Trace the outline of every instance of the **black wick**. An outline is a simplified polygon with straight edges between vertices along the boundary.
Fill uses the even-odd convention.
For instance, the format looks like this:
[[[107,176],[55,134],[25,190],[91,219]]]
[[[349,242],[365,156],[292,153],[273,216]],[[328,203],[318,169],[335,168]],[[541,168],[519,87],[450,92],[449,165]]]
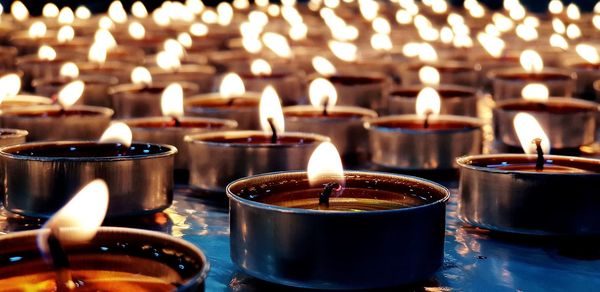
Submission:
[[[181,127],[181,123],[177,117],[173,116],[171,117],[175,127]]]
[[[228,102],[227,103],[228,106],[233,106],[235,104],[236,100],[236,98],[230,98]]]
[[[329,200],[333,192],[338,190],[342,187],[339,183],[335,182],[332,182],[325,184],[323,191],[320,193],[319,198],[319,209],[328,209],[329,207]]]
[[[425,113],[425,117],[423,126],[425,129],[429,128],[429,122],[430,116],[434,113],[430,110],[427,110]]]
[[[63,248],[59,240],[56,236],[54,230],[52,230],[47,240],[48,246],[54,269],[55,269],[57,279],[57,291],[68,291],[72,289],[75,284],[72,279],[71,274],[69,270],[70,266],[69,260],[66,253]]]
[[[329,97],[327,96],[323,98],[323,113],[322,111],[323,116],[328,116],[328,112],[327,109],[329,102]]]
[[[531,142],[535,143],[536,147],[537,156],[536,163],[536,171],[543,171],[544,167],[544,154],[541,145],[542,139],[540,138],[536,138]]]
[[[270,127],[272,131],[271,142],[273,144],[277,143],[278,139],[278,136],[276,128],[274,123],[273,118],[267,118],[267,122],[268,122]]]

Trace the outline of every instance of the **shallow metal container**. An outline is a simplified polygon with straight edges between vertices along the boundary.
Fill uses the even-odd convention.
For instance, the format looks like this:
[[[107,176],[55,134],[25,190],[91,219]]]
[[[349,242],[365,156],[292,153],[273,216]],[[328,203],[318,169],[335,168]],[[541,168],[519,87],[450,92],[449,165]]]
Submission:
[[[478,92],[475,88],[452,85],[442,85],[434,87],[440,95],[442,104],[440,114],[445,115],[460,115],[476,117],[477,115]],[[388,104],[389,114],[414,114],[416,111],[416,98],[420,90],[425,87],[422,85],[413,85],[394,88],[388,96]]]
[[[259,111],[259,102],[262,94],[255,92],[247,92],[237,98],[246,98],[253,99],[257,106],[239,107],[219,107],[205,106],[208,104],[224,98],[218,93],[210,93],[193,96],[184,100],[185,109],[184,110],[187,116],[207,117],[214,118],[234,120],[238,122],[238,129],[255,130],[260,130]]]
[[[338,95],[337,105],[355,106],[372,109],[378,111],[385,110],[385,96],[392,82],[387,79],[384,75],[366,72],[362,72],[357,70],[357,72],[344,72],[340,74],[326,77],[334,86]],[[308,77],[308,85],[313,80],[322,76],[315,74]]]
[[[198,86],[198,92],[210,92],[213,86],[213,80],[217,70],[213,67],[208,65],[201,65],[189,64],[187,65],[183,65],[177,70],[171,71],[158,68],[151,68],[150,71],[154,81],[166,83],[177,82],[188,82]]]
[[[492,81],[493,93],[493,98],[497,101],[501,100],[521,97],[522,88],[531,83],[540,83],[544,85],[548,88],[550,96],[563,97],[571,97],[575,91],[576,87],[576,75],[570,71],[556,68],[546,68],[540,73],[535,74],[526,72],[522,69],[518,68],[511,68],[507,69],[492,70],[488,73],[489,77]]]
[[[95,106],[111,107],[111,100],[108,92],[110,87],[118,84],[118,79],[110,76],[96,75],[90,75],[86,76],[81,76],[73,80],[82,80],[85,84],[85,88],[83,94],[76,104],[81,104]],[[59,78],[53,77],[54,78],[42,79],[36,79],[31,82],[36,94],[43,96],[51,97],[55,95],[71,80],[60,77]]]
[[[171,82],[154,82],[150,85],[138,84],[121,84],[110,88],[109,92],[112,100],[112,104],[115,111],[115,116],[119,118],[147,117],[158,116],[162,116],[161,105],[161,99],[163,91]],[[188,82],[177,82],[182,86],[185,98],[198,93],[198,86]]]
[[[25,143],[28,132],[24,130],[15,129],[11,129],[1,128],[0,131],[0,147],[8,146],[13,145]]]

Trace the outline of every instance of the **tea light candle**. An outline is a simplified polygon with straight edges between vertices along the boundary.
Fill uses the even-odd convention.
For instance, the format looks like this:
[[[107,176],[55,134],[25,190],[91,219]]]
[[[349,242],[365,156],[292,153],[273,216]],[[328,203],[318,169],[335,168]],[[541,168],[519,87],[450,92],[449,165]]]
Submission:
[[[587,44],[580,44],[576,46],[576,51],[579,56],[576,58],[571,58],[566,60],[566,66],[574,71],[577,76],[575,94],[578,97],[586,99],[594,99],[595,97],[593,85],[593,82],[600,79],[600,56],[596,48]]]
[[[305,103],[303,91],[304,91],[304,76],[297,71],[289,69],[278,67],[274,69],[271,66],[265,59],[254,59],[250,65],[250,70],[247,68],[240,68],[237,70],[244,81],[246,88],[250,91],[260,92],[268,85],[272,85],[281,97],[284,105],[293,105]],[[248,65],[246,62],[244,65]]]
[[[19,94],[21,87],[21,78],[18,74],[14,73],[4,74],[0,79],[0,88],[3,88],[0,92],[0,108],[1,110],[17,107],[25,107],[35,105],[49,105],[53,103],[51,99],[46,97],[22,94]]]
[[[197,85],[200,92],[209,92],[212,88],[213,84],[213,80],[216,70],[214,67],[208,65],[190,64],[181,64],[178,56],[169,51],[163,51],[156,55],[156,61],[157,67],[150,67],[149,70],[154,79],[158,82],[163,82],[167,83],[176,82],[188,82]],[[176,46],[181,46],[177,41],[172,40]],[[184,50],[182,46],[180,50]]]
[[[328,80],[321,78],[317,78],[310,83],[309,90],[309,95],[312,105],[302,106],[304,105],[285,107],[282,109],[285,117],[285,123],[288,130],[293,131],[303,131],[320,134],[329,137],[334,144],[339,148],[342,155],[343,160],[346,165],[358,165],[367,160],[367,141],[359,138],[368,135],[363,125],[366,119],[377,118],[377,113],[371,110],[359,107],[343,106],[336,106],[337,98],[337,93],[334,86]]]
[[[238,128],[243,129],[260,129],[258,106],[260,101],[260,93],[254,92],[246,92],[243,80],[236,73],[228,73],[222,79],[218,93],[210,93],[193,96],[184,100],[185,114],[191,116],[196,116],[235,120],[238,124]]]
[[[520,113],[515,120],[515,127],[521,134],[523,149],[529,154],[501,154],[468,156],[457,159],[461,169],[459,214],[465,222],[482,228],[512,233],[542,235],[581,236],[596,235],[600,234],[600,224],[595,219],[598,215],[596,211],[600,206],[597,199],[597,182],[600,177],[600,160],[551,155],[544,155],[550,151],[550,144],[546,135],[541,127],[531,115]],[[572,199],[564,200],[564,193],[569,193]]]
[[[548,132],[551,145],[556,149],[578,148],[583,145],[589,145],[595,141],[597,117],[600,109],[599,105],[593,102],[567,98],[549,98],[547,88],[542,84],[529,84],[522,92],[523,99],[509,99],[497,102],[493,110],[493,124],[496,137],[506,145],[517,147],[521,145],[512,124],[514,117],[521,112],[525,112],[534,116]]]
[[[0,147],[8,146],[13,145],[25,143],[28,132],[24,130],[14,129],[8,129],[0,128]]]
[[[63,88],[58,94],[58,101],[59,105],[53,105],[22,107],[11,108],[3,110],[0,114],[0,121],[4,127],[10,127],[28,130],[30,141],[77,139],[87,140],[99,138],[105,128],[109,123],[113,112],[110,108],[87,106],[73,106],[77,101],[83,92],[85,86],[82,81],[78,80],[70,83]]]
[[[107,30],[105,34],[97,33],[98,36],[95,41],[90,47],[88,52],[87,61],[76,62],[77,65],[82,76],[106,76],[119,79],[119,83],[127,83],[129,80],[131,72],[134,67],[133,63],[123,60],[107,60],[110,51],[117,51],[119,50],[114,39]]]
[[[408,176],[371,172],[343,171],[339,156],[335,157],[335,147],[329,143],[323,143],[315,151],[308,165],[308,172],[292,171],[264,174],[240,179],[227,186],[230,209],[231,257],[233,262],[246,273],[263,280],[290,286],[315,289],[363,289],[396,286],[417,282],[428,278],[441,266],[443,255],[445,205],[449,197],[449,191],[436,183]],[[353,258],[353,265],[343,264],[350,253]],[[361,235],[356,237],[355,229],[360,227]]]
[[[190,184],[194,187],[202,190],[220,193],[224,192],[225,186],[233,180],[253,174],[294,169],[302,169],[306,164],[311,153],[319,143],[330,139],[321,135],[289,132],[284,133],[284,118],[279,99],[274,89],[269,86],[264,90],[260,104],[260,121],[263,131],[230,131],[207,133],[186,136],[185,140],[189,143],[190,160]]]
[[[57,57],[57,52],[51,47],[43,44],[38,51],[38,55],[27,55],[18,58],[16,62],[17,69],[23,72],[23,84],[26,88],[30,88],[32,79],[50,78],[59,74],[61,66],[66,62],[71,60],[64,57]]]
[[[402,84],[406,86],[418,84],[420,83],[419,74],[420,69],[424,66],[429,66],[434,68],[440,73],[440,83],[447,84],[453,84],[465,86],[477,86],[479,83],[479,75],[480,77],[479,67],[475,65],[470,65],[467,63],[455,61],[449,61],[441,62],[435,61],[437,62],[420,62],[409,64],[401,71],[400,76]]]
[[[479,154],[482,150],[483,131],[482,130],[483,122],[475,118],[460,116],[438,115],[440,110],[440,97],[433,88],[427,87],[420,91],[416,104],[417,115],[398,115],[379,118],[366,121],[365,126],[369,133],[369,149],[371,156],[371,161],[374,165],[388,168],[421,170],[444,169],[452,169],[456,167],[454,158],[468,154]]]

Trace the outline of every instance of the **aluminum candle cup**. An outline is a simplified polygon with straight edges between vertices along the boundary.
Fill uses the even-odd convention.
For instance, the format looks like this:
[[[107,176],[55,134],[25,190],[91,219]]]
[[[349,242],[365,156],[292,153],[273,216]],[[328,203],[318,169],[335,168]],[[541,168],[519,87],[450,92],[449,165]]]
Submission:
[[[273,86],[284,105],[293,105],[306,103],[304,95],[305,84],[304,83],[305,76],[299,73],[300,71],[277,70],[272,73],[264,75],[254,75],[250,73],[244,74],[240,74],[240,76],[243,80],[247,90],[255,92],[262,92],[266,86],[270,85]]]
[[[77,78],[85,83],[85,88],[80,99],[79,99],[78,104],[97,106],[111,107],[111,101],[108,93],[109,87],[114,86],[118,84],[118,79],[114,77],[98,75],[94,76],[90,75],[91,76],[81,76]],[[53,96],[58,93],[63,86],[74,80],[70,79],[72,78],[56,77],[46,79],[35,79],[32,83],[35,93],[44,96]]]
[[[141,118],[121,120],[131,128],[134,140],[139,141],[172,145],[176,147],[178,152],[175,158],[175,170],[189,170],[189,165],[190,157],[188,149],[188,144],[184,142],[184,136],[205,132],[227,130],[231,130],[237,128],[237,122],[230,120],[216,119],[193,117],[181,117],[177,119],[177,123],[172,117],[151,117],[147,118]]]
[[[31,88],[30,87],[33,79],[41,79],[52,78],[59,75],[60,69],[65,62],[73,61],[65,58],[57,58],[54,60],[47,60],[39,59],[37,55],[27,55],[17,59],[16,64],[17,69],[23,72],[22,84],[25,89]]]
[[[3,110],[13,108],[33,106],[40,105],[51,105],[53,102],[53,100],[47,97],[31,95],[18,94],[17,96],[4,98],[0,104],[0,109]]]
[[[170,83],[154,82],[150,85],[140,84],[123,84],[113,87],[109,90],[112,101],[113,107],[116,113],[116,117],[122,118],[143,117],[161,116],[161,97],[164,90]],[[186,82],[177,82],[183,87],[184,97],[198,93],[198,86],[194,84]]]
[[[197,92],[210,92],[213,85],[213,80],[217,70],[214,67],[206,65],[183,65],[179,68],[174,70],[165,70],[157,67],[155,68],[150,68],[150,72],[154,80],[160,83],[187,82],[198,86]]]
[[[305,172],[285,172],[265,174],[241,179],[232,183],[227,187],[230,209],[231,257],[234,263],[248,274],[263,280],[291,286],[320,289],[360,289],[396,286],[428,279],[442,264],[444,239],[445,208],[450,192],[438,184],[415,177],[371,172],[353,172],[344,173],[346,185],[342,194],[330,199],[329,210],[318,210],[319,195],[324,188],[310,186]],[[352,257],[352,264],[347,263]]]
[[[54,105],[49,105],[45,106],[33,106],[12,108],[3,110],[0,114],[0,122],[3,127],[15,128],[27,130],[29,133],[28,140],[34,141],[66,140],[70,139],[83,140],[97,140],[108,126],[113,113],[111,109],[102,107],[84,106],[73,106],[67,109],[62,110],[60,106]]]
[[[442,104],[440,113],[444,115],[460,115],[477,117],[477,112],[478,94],[476,89],[468,87],[449,85],[440,85],[435,88],[442,100]],[[397,87],[389,93],[388,100],[388,108],[390,114],[411,114],[415,113],[416,99],[420,91],[425,86],[419,85],[405,86]]]
[[[260,129],[259,114],[258,108],[260,100],[261,93],[255,92],[247,92],[242,95],[231,97],[225,97],[217,93],[210,93],[193,96],[184,100],[185,109],[185,114],[191,116],[209,117],[216,118],[234,120],[238,122],[238,129],[244,129],[255,130]]]
[[[385,101],[384,97],[390,83],[384,76],[379,74],[365,73],[347,73],[336,75],[323,77],[318,75],[312,75],[309,79],[309,85],[312,80],[321,77],[327,79],[334,85],[338,96],[337,105],[354,106],[379,110],[385,106]]]
[[[576,84],[575,95],[582,98],[589,99],[594,99],[595,97],[594,89],[593,84],[595,80],[600,80],[600,64],[596,64],[588,63],[579,59],[575,60],[567,60],[567,66],[575,72],[576,76]]]
[[[470,224],[487,229],[505,232],[540,235],[600,235],[600,219],[597,211],[600,207],[600,199],[598,195],[598,182],[600,178],[600,160],[588,159],[564,156],[544,155],[545,165],[543,172],[535,171],[536,156],[520,154],[499,154],[470,156],[457,159],[461,169],[459,210],[462,220]]]
[[[1,47],[0,48],[0,70],[5,71],[9,71],[15,69],[15,62],[18,52],[18,50],[14,47],[7,47],[3,46]]]
[[[539,73],[529,73],[520,68],[514,69],[494,70],[489,73],[492,79],[493,93],[493,99],[498,100],[521,97],[522,88],[531,83],[540,83],[544,85],[548,88],[550,96],[556,96],[571,97],[575,89],[575,74],[564,70],[550,68],[546,69]]]
[[[286,128],[291,131],[302,131],[310,133],[314,133],[329,137],[340,153],[345,166],[356,166],[367,160],[368,144],[364,137],[368,134],[363,125],[366,119],[377,118],[377,113],[371,110],[358,107],[338,106],[330,108],[327,115],[323,115],[323,110],[312,106],[292,106],[283,108]]]
[[[5,182],[4,206],[10,212],[33,217],[49,217],[66,203],[70,198],[69,194],[73,194],[90,181],[97,178],[105,180],[109,188],[110,196],[107,217],[131,216],[158,212],[171,205],[173,194],[173,174],[174,156],[177,152],[175,147],[167,145],[135,143],[128,147],[113,143],[57,141],[30,143],[6,147],[0,150],[0,160],[7,170]]]
[[[109,291],[116,288],[137,291],[203,291],[205,280],[209,270],[209,262],[203,252],[191,243],[162,233],[129,228],[109,227],[99,227],[92,241],[80,243],[61,243],[69,259],[71,275],[80,281],[78,289]],[[4,288],[20,291],[32,286],[41,287],[55,286],[55,270],[41,255],[36,242],[37,236],[49,230],[31,230],[2,235],[0,242],[3,247],[0,251],[0,285]],[[67,236],[76,234],[77,229],[60,229]]]
[[[423,117],[415,115],[398,115],[379,118],[368,121],[365,125],[369,133],[369,149],[371,156],[371,163],[387,168],[415,170],[451,169],[456,168],[455,158],[469,154],[478,154],[482,152],[483,130],[482,131],[483,121],[475,118],[460,116],[432,116],[429,120],[429,127],[425,130]]]
[[[424,66],[430,66],[436,69],[440,75],[440,83],[445,84],[453,84],[474,87],[479,84],[480,68],[476,65],[471,65],[460,62],[442,62],[438,63],[415,63],[406,65],[402,70],[401,68],[400,76],[402,85],[407,86],[421,84],[419,77],[419,70]]]
[[[521,112],[526,112],[533,115],[547,133],[553,149],[578,148],[583,145],[588,145],[594,142],[596,131],[596,125],[597,119],[600,113],[600,108],[597,103],[574,99],[566,98],[551,98],[547,101],[530,101],[522,99],[510,99],[501,101],[497,103],[493,110],[493,121],[495,136],[506,145],[517,147],[522,147],[514,128],[513,123],[514,116]]]
[[[0,128],[0,147],[13,145],[25,143],[28,132],[24,130],[14,129],[4,129]]]
[[[261,131],[227,131],[198,134],[185,137],[185,141],[189,143],[190,159],[190,186],[203,190],[221,193],[225,191],[225,187],[233,180],[252,175],[276,171],[306,169],[310,156],[316,147],[322,142],[329,141],[328,137],[312,134],[287,132],[280,135],[277,143],[271,143],[271,136]]]
[[[135,68],[134,64],[126,62],[108,61],[103,64],[92,63],[88,62],[77,62],[76,64],[79,68],[80,76],[102,76],[106,77],[117,78],[119,84],[129,83],[132,70]]]

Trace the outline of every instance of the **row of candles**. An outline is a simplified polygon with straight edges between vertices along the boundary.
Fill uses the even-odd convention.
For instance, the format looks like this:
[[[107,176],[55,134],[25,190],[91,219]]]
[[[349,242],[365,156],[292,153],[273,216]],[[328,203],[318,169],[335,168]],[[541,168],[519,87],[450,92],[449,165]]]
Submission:
[[[18,0],[0,22],[0,39],[12,46],[0,50],[4,75],[0,80],[0,125],[6,128],[0,137],[0,159],[4,167],[3,208],[18,215],[50,218],[41,231],[2,236],[9,247],[0,258],[10,268],[0,271],[2,287],[53,289],[105,289],[116,281],[147,290],[195,289],[205,279],[209,264],[201,251],[184,241],[139,230],[99,227],[105,215],[111,218],[156,213],[172,205],[174,179],[218,197],[226,192],[230,202],[231,258],[244,272],[261,279],[291,286],[332,289],[369,288],[399,285],[426,279],[441,265],[443,254],[445,205],[450,195],[448,189],[422,178],[368,171],[345,171],[343,167],[362,168],[367,164],[392,171],[460,169],[460,214],[465,223],[506,232],[548,235],[594,235],[600,231],[595,215],[600,160],[549,154],[550,148],[569,151],[594,144],[599,106],[593,100],[595,79],[600,79],[600,58],[593,39],[600,24],[600,15],[582,15],[574,4],[564,8],[559,0],[550,1],[550,16],[529,14],[518,1],[504,1],[504,11],[491,12],[475,1],[465,1],[465,10],[452,10],[445,1],[310,1],[305,7],[289,0],[277,5],[257,1],[254,7],[240,0],[210,8],[195,0],[168,2],[150,13],[141,2],[134,3],[129,16],[120,2],[113,2],[106,15],[92,15],[83,6],[74,11],[47,4],[41,17],[32,17]],[[486,132],[489,103],[495,138],[507,146],[522,147],[527,154],[482,154]],[[30,252],[37,245],[55,271]],[[32,276],[14,272],[22,266],[34,267]],[[343,264],[351,253],[356,265]],[[566,203],[564,193],[578,198]],[[22,87],[36,95],[19,93]],[[99,263],[90,269],[90,258]],[[120,255],[136,258],[125,262]],[[543,67],[545,62],[559,68]]]

